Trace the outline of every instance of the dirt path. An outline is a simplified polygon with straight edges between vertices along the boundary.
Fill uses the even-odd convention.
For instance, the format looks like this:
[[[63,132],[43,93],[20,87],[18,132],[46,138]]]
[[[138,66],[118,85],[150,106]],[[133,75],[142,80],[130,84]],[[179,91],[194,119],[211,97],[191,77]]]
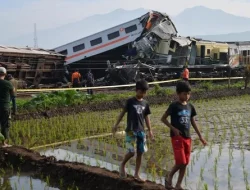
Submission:
[[[84,190],[92,190],[96,189],[101,190],[163,190],[164,187],[151,182],[147,182],[143,184],[137,183],[131,176],[125,180],[121,180],[117,172],[111,172],[107,170],[96,167],[92,167],[79,163],[74,163],[62,161],[56,161],[54,158],[41,156],[39,153],[32,151],[22,147],[14,146],[9,148],[0,148],[0,167],[5,168],[12,165],[14,169],[20,168],[24,172],[33,172],[40,175],[46,176],[50,176],[50,180],[52,184],[59,187],[59,182],[61,178],[64,182],[64,186],[72,185],[74,183],[79,189]]]
[[[117,100],[106,102],[94,103],[90,103],[82,105],[80,105],[72,107],[65,107],[54,109],[46,110],[48,111],[33,112],[21,114],[14,116],[13,117],[14,120],[25,120],[34,118],[35,119],[41,118],[43,117],[47,118],[51,117],[60,116],[71,115],[75,113],[85,112],[96,111],[104,111],[117,109],[122,108],[126,100],[122,99],[121,100]],[[248,94],[250,94],[250,89],[243,90],[236,88],[232,89],[226,89],[209,91],[197,92],[193,92],[191,96],[191,100],[208,99],[215,98],[219,98],[231,96],[238,96]],[[165,104],[175,100],[176,96],[177,95],[169,95],[167,96],[149,96],[146,98],[151,105],[154,105]]]

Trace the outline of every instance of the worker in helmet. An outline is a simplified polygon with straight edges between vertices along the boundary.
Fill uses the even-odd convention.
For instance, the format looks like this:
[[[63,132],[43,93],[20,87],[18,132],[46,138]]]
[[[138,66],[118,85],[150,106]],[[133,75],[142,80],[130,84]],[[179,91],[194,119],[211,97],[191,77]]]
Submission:
[[[80,74],[78,69],[76,69],[74,73],[72,75],[72,80],[73,88],[76,88],[80,86],[80,84],[81,74]]]

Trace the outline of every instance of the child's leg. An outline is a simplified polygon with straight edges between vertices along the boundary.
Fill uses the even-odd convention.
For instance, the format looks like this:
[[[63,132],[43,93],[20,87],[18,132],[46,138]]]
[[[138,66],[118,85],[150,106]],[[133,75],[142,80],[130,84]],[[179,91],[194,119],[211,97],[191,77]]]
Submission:
[[[183,180],[186,170],[187,165],[183,165],[179,170],[179,174],[176,186],[175,188],[178,189],[182,190],[180,189],[182,189],[181,184]]]
[[[172,169],[168,176],[166,176],[166,185],[164,185],[168,188],[172,188],[172,180],[175,173],[183,168],[186,164],[186,159],[184,145],[184,141],[183,137],[179,136],[175,136],[174,138],[173,136],[171,140],[174,154],[175,161],[175,165]],[[184,172],[185,174],[185,171]]]
[[[135,176],[134,174],[135,179],[141,182],[144,182],[144,180],[140,178],[139,171],[141,166],[142,158],[144,152],[147,152],[146,138],[146,134],[143,132],[138,132],[137,135],[137,139],[136,143],[137,147],[137,152],[136,163]]]
[[[126,144],[126,148],[128,152],[125,156],[121,164],[120,169],[120,175],[123,177],[127,176],[126,175],[125,166],[128,161],[135,155],[135,146],[136,138],[133,133],[134,132],[127,132],[126,135],[125,140]]]
[[[125,169],[126,164],[134,155],[134,153],[132,152],[128,152],[125,156],[121,164],[120,169],[120,175],[122,176],[126,176],[126,172]]]
[[[141,165],[142,157],[143,153],[137,152],[136,163],[136,165],[134,177],[140,179],[139,172]]]
[[[180,165],[175,164],[171,171],[168,175],[167,177],[166,175],[166,182],[165,187],[170,189],[170,188],[174,189],[172,185],[172,180],[175,173],[180,170],[180,169],[184,166],[180,164]]]
[[[181,190],[184,189],[181,186],[184,176],[185,176],[186,168],[190,160],[191,150],[191,139],[183,139],[183,144],[185,156],[186,164],[181,167],[179,171],[178,182],[177,180],[176,189],[179,190],[177,189]]]

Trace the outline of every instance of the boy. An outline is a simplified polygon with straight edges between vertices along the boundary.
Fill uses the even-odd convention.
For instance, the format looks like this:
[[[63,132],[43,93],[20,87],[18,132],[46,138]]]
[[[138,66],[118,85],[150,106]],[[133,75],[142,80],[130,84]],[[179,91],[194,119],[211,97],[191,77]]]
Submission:
[[[146,136],[144,130],[144,119],[149,132],[149,136],[153,141],[153,135],[150,122],[149,115],[151,112],[148,103],[142,98],[144,98],[149,87],[145,80],[141,80],[136,83],[136,96],[127,100],[126,104],[118,118],[117,122],[113,128],[114,135],[117,130],[119,124],[126,112],[127,112],[127,118],[126,139],[126,147],[128,151],[123,160],[120,166],[120,177],[125,179],[126,175],[125,166],[128,161],[137,153],[136,162],[136,167],[134,177],[139,182],[146,182],[140,178],[139,174],[139,170],[141,165],[142,157],[143,153],[147,151],[146,142]]]
[[[200,140],[204,146],[207,144],[201,135],[194,118],[196,115],[196,111],[193,105],[187,102],[189,101],[191,89],[187,82],[182,81],[177,83],[176,90],[178,98],[178,101],[171,103],[161,119],[162,122],[171,129],[170,132],[171,139],[174,155],[175,161],[175,165],[172,169],[169,175],[165,180],[165,185],[166,189],[184,190],[182,189],[181,184],[185,174],[186,168],[188,164],[190,159],[191,149],[191,143],[190,126],[191,124],[198,135]],[[174,175],[178,170],[179,172],[178,180],[175,189],[172,185],[172,179]],[[171,115],[171,123],[169,123],[167,119]]]

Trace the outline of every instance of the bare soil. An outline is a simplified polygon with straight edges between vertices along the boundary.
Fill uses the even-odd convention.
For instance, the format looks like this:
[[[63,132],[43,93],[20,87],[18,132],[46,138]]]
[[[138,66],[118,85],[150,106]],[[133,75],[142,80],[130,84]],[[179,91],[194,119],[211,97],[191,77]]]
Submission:
[[[126,100],[124,99],[120,99],[122,100],[118,100],[96,103],[90,103],[76,106],[72,107],[68,107],[56,108],[44,111],[35,111],[27,113],[20,114],[13,116],[14,121],[15,120],[19,120],[36,119],[44,117],[47,118],[59,116],[71,115],[77,113],[83,112],[98,111],[104,111],[117,109],[122,108]],[[209,91],[197,92],[193,92],[191,98],[191,100],[209,99],[216,98],[221,98],[231,96],[238,96],[248,94],[250,94],[250,88],[246,89],[232,88],[230,89],[226,89]],[[176,100],[176,96],[174,93],[173,95],[159,96],[150,96],[146,97],[146,98],[150,105],[157,105],[169,103],[172,101]]]
[[[94,167],[87,166],[81,163],[75,163],[63,161],[58,161],[53,157],[48,157],[42,156],[38,153],[27,149],[22,147],[15,146],[8,148],[0,148],[0,168],[7,168],[11,166],[15,169],[21,170],[23,172],[32,172],[38,175],[49,176],[50,182],[54,185],[60,187],[59,182],[61,178],[65,184],[59,189],[64,189],[63,187],[70,186],[73,184],[82,190],[92,190],[96,189],[101,190],[161,190],[165,189],[162,185],[158,185],[154,183],[147,181],[144,183],[137,183],[131,175],[126,179],[120,179],[118,172],[111,172],[105,169]]]

